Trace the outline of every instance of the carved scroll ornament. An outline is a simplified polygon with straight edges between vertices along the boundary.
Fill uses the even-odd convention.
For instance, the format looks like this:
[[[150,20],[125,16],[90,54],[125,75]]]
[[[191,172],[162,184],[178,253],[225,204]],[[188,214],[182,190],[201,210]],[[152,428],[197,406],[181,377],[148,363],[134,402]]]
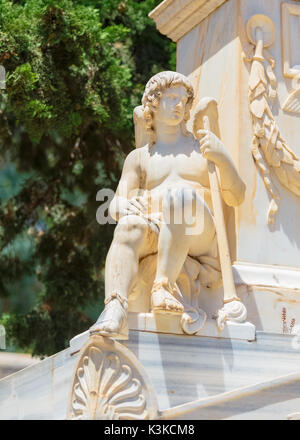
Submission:
[[[286,142],[281,135],[280,130],[275,120],[272,110],[272,102],[277,95],[277,81],[273,70],[275,65],[275,61],[266,48],[272,45],[275,40],[275,26],[271,19],[266,16],[260,14],[251,17],[247,24],[247,35],[249,40],[252,45],[252,56],[247,55],[246,60],[251,63],[251,68],[249,82],[249,97],[250,111],[252,116],[253,134],[251,150],[254,160],[263,178],[265,186],[271,197],[271,201],[268,213],[268,223],[274,223],[279,206],[280,200],[280,195],[274,184],[270,170],[272,170],[281,184],[296,195],[300,197],[300,161],[293,151],[288,147]]]

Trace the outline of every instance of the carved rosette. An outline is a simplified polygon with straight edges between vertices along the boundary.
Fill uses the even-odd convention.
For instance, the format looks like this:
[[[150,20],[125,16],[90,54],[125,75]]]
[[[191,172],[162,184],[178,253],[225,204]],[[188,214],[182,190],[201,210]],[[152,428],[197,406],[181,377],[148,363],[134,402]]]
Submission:
[[[154,390],[140,361],[125,347],[117,342],[94,334],[81,349],[75,370],[67,418],[73,420],[139,420],[154,419],[157,415],[157,403]]]

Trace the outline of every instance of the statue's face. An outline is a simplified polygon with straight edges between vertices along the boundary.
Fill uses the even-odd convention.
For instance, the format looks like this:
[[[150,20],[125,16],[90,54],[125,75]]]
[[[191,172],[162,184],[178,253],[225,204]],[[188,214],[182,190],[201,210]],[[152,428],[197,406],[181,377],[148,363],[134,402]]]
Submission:
[[[186,90],[184,86],[171,87],[162,92],[160,99],[159,105],[155,113],[155,120],[165,123],[167,125],[178,125],[183,121],[185,113],[185,109],[188,98]]]

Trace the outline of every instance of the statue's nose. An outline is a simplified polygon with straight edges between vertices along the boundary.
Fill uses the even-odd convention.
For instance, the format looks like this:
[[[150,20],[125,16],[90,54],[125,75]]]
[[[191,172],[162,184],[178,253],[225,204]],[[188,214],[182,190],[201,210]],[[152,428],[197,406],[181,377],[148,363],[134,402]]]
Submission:
[[[177,111],[181,111],[182,110],[182,106],[181,102],[177,103],[175,106],[175,110]]]

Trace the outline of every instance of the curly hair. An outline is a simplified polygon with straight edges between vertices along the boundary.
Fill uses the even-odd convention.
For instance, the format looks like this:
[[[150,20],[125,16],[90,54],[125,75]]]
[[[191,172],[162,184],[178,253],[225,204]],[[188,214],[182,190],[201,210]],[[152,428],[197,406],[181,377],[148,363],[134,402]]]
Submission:
[[[182,123],[183,134],[190,135],[186,127],[186,123],[190,116],[190,111],[194,97],[194,92],[193,87],[187,77],[179,73],[171,71],[163,71],[153,76],[148,82],[145,88],[142,100],[143,110],[146,123],[146,129],[150,139],[149,144],[151,148],[156,141],[156,137],[154,127],[154,114],[158,106],[162,92],[171,87],[184,86],[186,90],[188,98],[185,109],[184,119]]]

